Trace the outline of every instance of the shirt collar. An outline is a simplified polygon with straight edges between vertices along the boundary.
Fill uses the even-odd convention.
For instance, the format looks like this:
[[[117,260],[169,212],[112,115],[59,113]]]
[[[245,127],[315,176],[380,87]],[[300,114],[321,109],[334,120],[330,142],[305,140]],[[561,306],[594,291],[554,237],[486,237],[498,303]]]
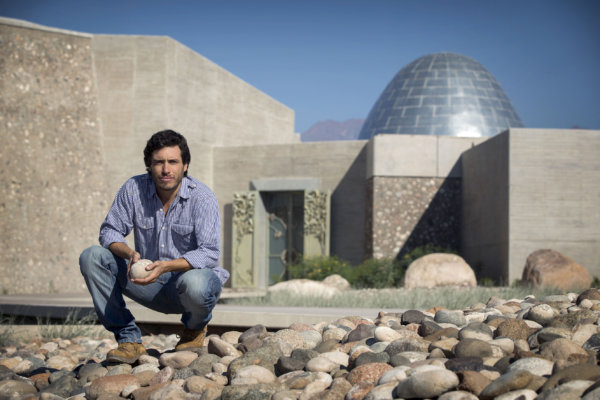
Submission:
[[[179,191],[179,196],[184,199],[188,199],[190,196],[190,188],[188,187],[193,186],[193,185],[190,179],[186,176],[184,176],[182,180],[181,185]]]

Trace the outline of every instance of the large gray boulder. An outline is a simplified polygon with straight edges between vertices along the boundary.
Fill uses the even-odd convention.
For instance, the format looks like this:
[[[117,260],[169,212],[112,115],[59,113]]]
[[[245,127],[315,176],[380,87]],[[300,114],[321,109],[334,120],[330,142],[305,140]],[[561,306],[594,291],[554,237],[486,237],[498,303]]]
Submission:
[[[477,283],[475,275],[470,266],[459,256],[454,254],[440,253],[432,253],[419,258],[411,263],[405,273],[404,280],[404,288],[431,288],[451,286],[475,287]]]

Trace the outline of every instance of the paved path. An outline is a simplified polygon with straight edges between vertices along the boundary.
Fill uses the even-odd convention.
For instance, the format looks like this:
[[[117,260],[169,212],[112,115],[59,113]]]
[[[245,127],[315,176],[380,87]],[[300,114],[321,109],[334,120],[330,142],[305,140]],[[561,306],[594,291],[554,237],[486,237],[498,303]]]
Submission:
[[[285,328],[294,322],[313,324],[323,321],[333,321],[345,316],[356,315],[374,319],[379,311],[394,312],[404,312],[400,309],[339,308],[332,308],[261,306],[248,306],[217,304],[214,310],[211,325],[216,326],[228,326],[249,327],[258,324],[264,325],[268,328],[278,329]],[[0,313],[7,315],[12,315],[47,318],[64,318],[71,313],[75,315],[82,316],[94,313],[91,297],[87,294],[32,294],[28,295],[6,295],[0,296]],[[162,314],[146,308],[126,298],[129,308],[138,322],[152,324],[180,324],[180,314]],[[256,291],[243,293],[231,291],[222,294],[222,298],[257,296],[264,295],[264,292]]]

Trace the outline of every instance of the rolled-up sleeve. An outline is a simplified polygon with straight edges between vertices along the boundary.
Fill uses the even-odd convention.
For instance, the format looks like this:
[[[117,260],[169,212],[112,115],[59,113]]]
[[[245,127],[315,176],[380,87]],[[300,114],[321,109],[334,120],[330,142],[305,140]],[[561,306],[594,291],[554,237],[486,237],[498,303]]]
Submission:
[[[100,228],[99,241],[101,246],[108,248],[111,243],[119,242],[126,243],[125,237],[129,234],[133,226],[133,208],[131,205],[131,197],[128,193],[130,182],[129,180],[120,188],[106,217]]]

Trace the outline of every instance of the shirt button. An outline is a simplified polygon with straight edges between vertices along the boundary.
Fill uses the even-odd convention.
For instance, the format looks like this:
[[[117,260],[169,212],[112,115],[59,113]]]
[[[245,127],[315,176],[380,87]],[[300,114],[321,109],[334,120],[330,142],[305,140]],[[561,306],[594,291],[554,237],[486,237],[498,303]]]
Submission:
[[[164,248],[166,246],[163,244],[161,244],[161,247]]]
[[[164,226],[160,229],[165,230],[165,227]]]

